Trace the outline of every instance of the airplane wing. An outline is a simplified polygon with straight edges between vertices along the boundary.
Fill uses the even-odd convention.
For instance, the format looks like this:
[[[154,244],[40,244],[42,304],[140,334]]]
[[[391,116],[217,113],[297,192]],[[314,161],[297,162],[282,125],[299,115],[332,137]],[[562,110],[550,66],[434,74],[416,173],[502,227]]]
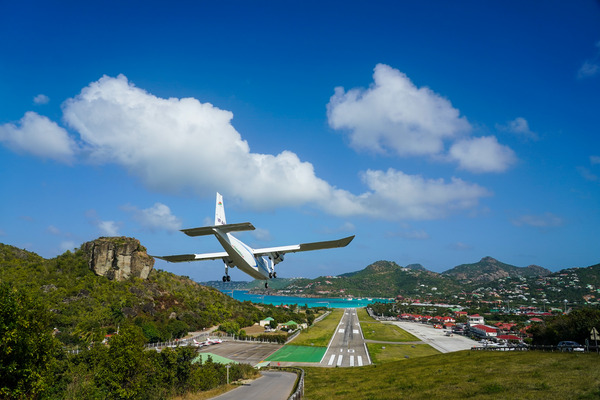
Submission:
[[[332,248],[345,247],[353,240],[355,235],[336,240],[328,241],[306,243],[297,245],[281,246],[274,247],[268,248],[257,249],[253,250],[255,256],[259,256],[266,255],[270,253],[288,253],[297,252],[308,251]]]
[[[194,236],[211,235],[215,233],[215,230],[219,230],[223,232],[243,231],[254,230],[256,229],[249,221],[244,223],[240,223],[220,225],[210,226],[196,228],[184,229],[180,231],[186,234],[186,235],[194,237]]]
[[[173,255],[167,256],[152,256],[169,262],[185,262],[194,261],[211,260],[222,259],[228,257],[228,252],[218,252],[216,253],[192,254]]]

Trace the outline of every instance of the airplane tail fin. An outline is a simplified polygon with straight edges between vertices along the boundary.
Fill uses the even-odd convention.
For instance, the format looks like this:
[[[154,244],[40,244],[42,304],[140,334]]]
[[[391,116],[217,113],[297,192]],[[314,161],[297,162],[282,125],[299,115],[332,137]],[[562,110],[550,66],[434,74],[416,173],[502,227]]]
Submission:
[[[224,212],[223,198],[221,194],[217,192],[216,197],[215,221],[215,226],[220,225],[226,225],[225,210]]]

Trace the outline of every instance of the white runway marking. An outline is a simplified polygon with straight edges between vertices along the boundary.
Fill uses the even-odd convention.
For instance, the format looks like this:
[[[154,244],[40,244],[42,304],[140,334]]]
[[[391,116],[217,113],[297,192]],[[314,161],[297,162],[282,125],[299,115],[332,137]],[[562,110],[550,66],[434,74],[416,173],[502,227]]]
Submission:
[[[354,367],[354,356],[350,356],[350,367]]]
[[[362,367],[363,365],[362,357],[360,356],[357,357],[358,365],[358,366]]]
[[[335,360],[335,355],[336,354],[332,355],[328,363],[329,366],[333,365],[333,364]]]
[[[337,366],[341,366],[342,364],[343,356],[341,355],[339,355],[338,359]]]
[[[345,329],[341,328],[343,329],[339,329],[338,332],[340,333],[344,333],[345,331]]]
[[[359,332],[359,330],[355,329],[353,330],[353,334],[358,334]]]

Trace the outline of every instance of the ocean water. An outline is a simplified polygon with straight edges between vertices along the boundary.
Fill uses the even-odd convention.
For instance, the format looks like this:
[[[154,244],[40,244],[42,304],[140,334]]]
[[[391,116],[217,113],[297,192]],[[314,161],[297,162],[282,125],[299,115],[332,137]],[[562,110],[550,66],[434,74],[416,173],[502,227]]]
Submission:
[[[286,305],[296,304],[299,306],[317,307],[338,308],[358,308],[367,306],[369,304],[377,302],[392,302],[388,299],[374,298],[315,298],[291,296],[262,295],[249,293],[245,290],[225,290],[224,293],[240,301],[249,301],[256,303],[279,305],[288,304]]]

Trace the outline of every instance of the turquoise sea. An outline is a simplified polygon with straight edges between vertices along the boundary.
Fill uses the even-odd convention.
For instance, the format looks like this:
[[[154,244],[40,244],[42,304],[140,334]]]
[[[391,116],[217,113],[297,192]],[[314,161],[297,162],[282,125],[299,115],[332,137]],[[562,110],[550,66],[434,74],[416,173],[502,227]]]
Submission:
[[[250,301],[254,303],[258,303],[278,305],[287,304],[287,305],[296,304],[299,306],[317,307],[338,308],[357,308],[364,307],[371,303],[380,302],[386,303],[391,301],[389,299],[373,298],[317,298],[290,296],[262,295],[256,294],[252,294],[245,290],[227,290],[222,292],[240,301]]]

